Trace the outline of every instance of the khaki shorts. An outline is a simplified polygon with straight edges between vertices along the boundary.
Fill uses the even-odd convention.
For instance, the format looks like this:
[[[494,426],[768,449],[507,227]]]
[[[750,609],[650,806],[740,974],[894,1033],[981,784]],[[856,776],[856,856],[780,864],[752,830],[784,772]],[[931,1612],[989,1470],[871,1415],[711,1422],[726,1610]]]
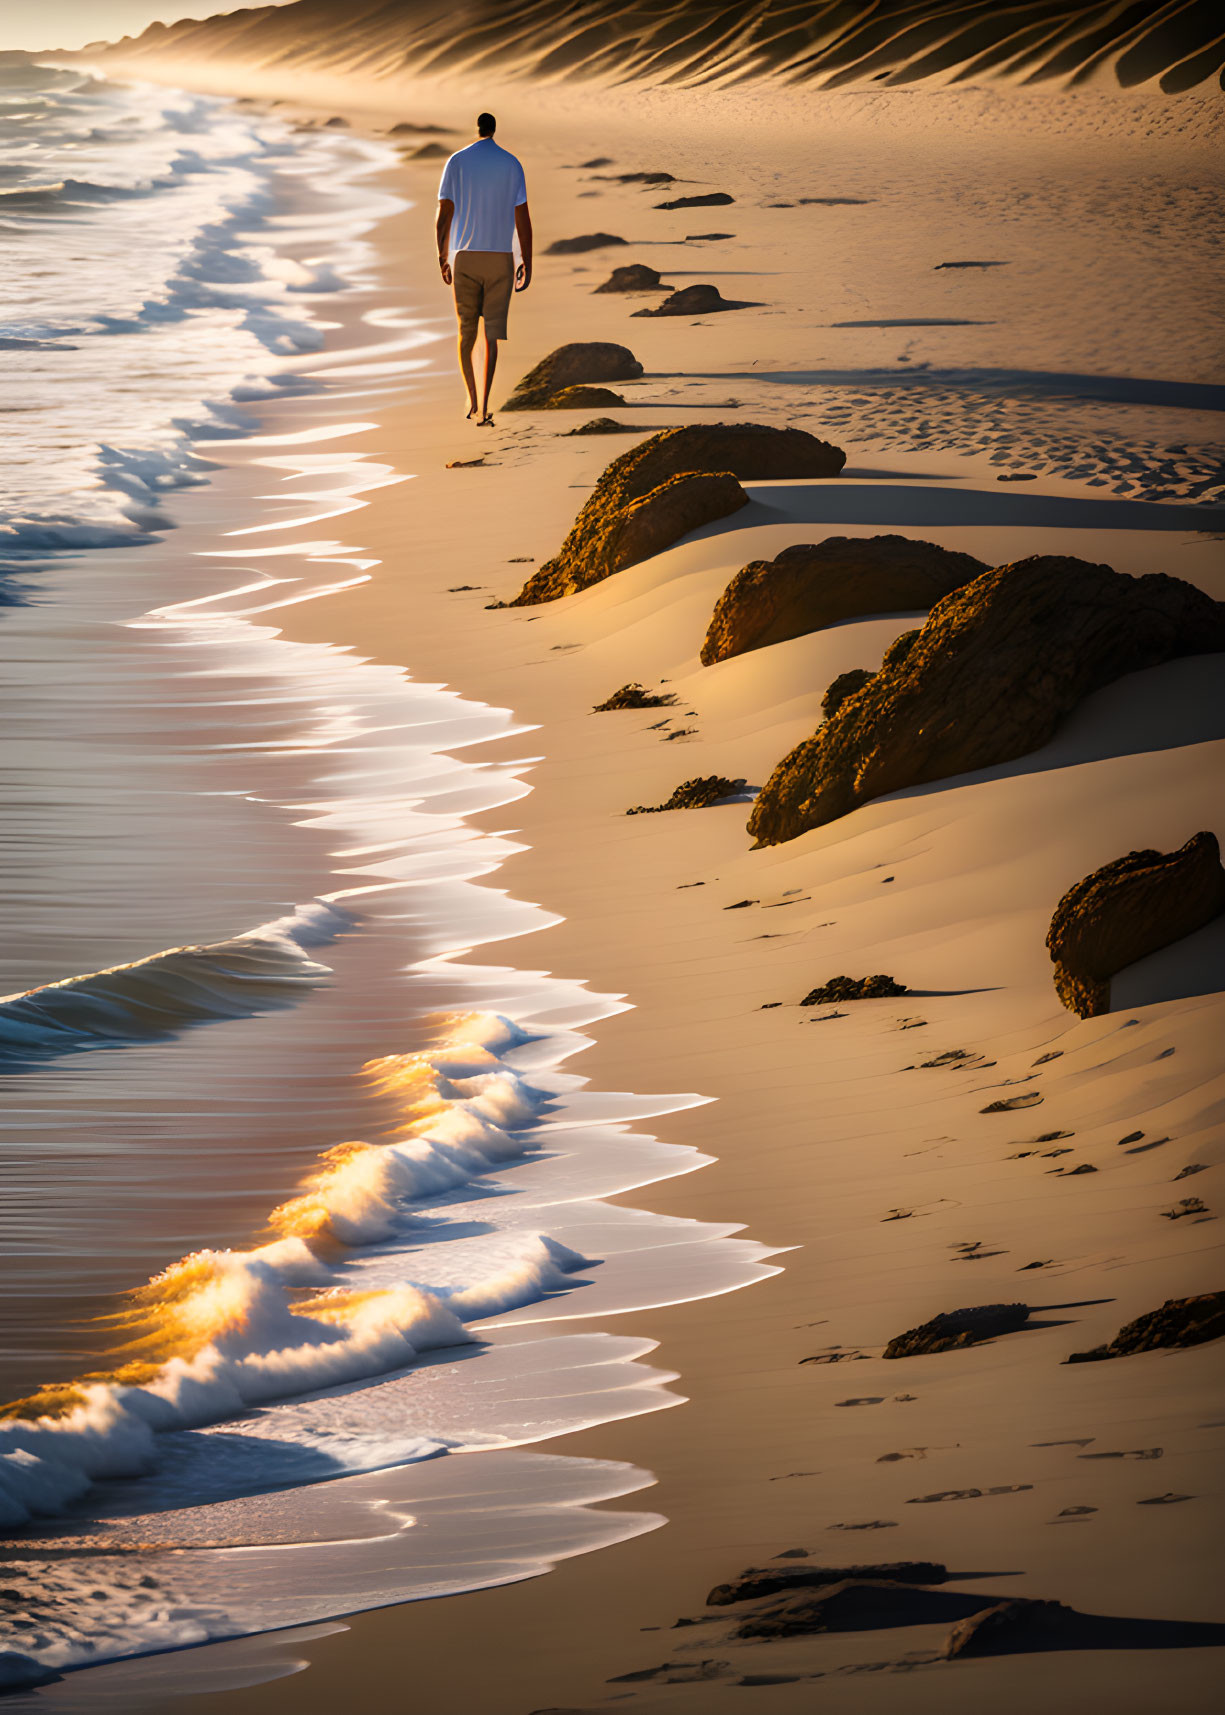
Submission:
[[[484,318],[486,340],[505,340],[507,336],[507,318],[514,280],[514,260],[511,252],[486,252],[469,250],[457,253],[453,265],[453,285],[457,316],[462,333],[475,335],[478,318]]]

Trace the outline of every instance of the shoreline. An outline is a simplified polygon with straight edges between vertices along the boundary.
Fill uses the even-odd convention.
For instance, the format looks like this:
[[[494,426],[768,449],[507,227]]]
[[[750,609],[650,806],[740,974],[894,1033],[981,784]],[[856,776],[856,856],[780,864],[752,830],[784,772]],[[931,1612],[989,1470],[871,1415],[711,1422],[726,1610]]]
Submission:
[[[917,1489],[1000,1484],[1032,1477],[1046,1504],[1082,1473],[1024,1451],[1016,1424],[1075,1437],[1084,1428],[1170,1440],[1160,1401],[1144,1402],[1137,1373],[1076,1378],[1075,1400],[1033,1399],[1066,1347],[1090,1345],[1166,1295],[1214,1286],[1198,1245],[1171,1246],[1150,1213],[1159,1174],[1101,1193],[1007,1179],[979,1136],[945,1140],[973,1094],[1057,1044],[1086,1070],[1059,1094],[1107,1128],[1143,1085],[1124,1069],[1104,1091],[1092,1063],[1114,1054],[1119,1015],[1078,1024],[1054,999],[1038,930],[1067,879],[1128,848],[1120,793],[1151,792],[1154,843],[1173,841],[1202,770],[1093,750],[1049,767],[1066,789],[1010,800],[1034,775],[962,787],[976,807],[947,806],[955,791],[867,807],[854,839],[835,828],[759,855],[748,852],[744,805],[623,823],[626,806],[656,800],[686,775],[722,771],[760,784],[775,760],[816,725],[820,695],[835,673],[866,662],[913,619],[865,621],[710,670],[694,670],[700,620],[736,565],[818,530],[776,485],[744,515],[562,604],[484,615],[485,597],[512,594],[523,553],[541,560],[560,542],[587,485],[630,439],[553,440],[587,415],[500,417],[482,470],[441,468],[485,446],[460,422],[445,361],[361,445],[394,447],[397,466],[418,479],[368,501],[359,533],[384,562],[375,583],[296,612],[285,635],[346,645],[439,678],[540,728],[481,751],[490,760],[544,750],[511,836],[525,844],[496,880],[564,917],[540,942],[509,942],[508,951],[630,996],[633,1010],[604,1021],[577,1068],[599,1088],[697,1088],[718,1102],[668,1118],[665,1136],[718,1156],[703,1172],[626,1195],[657,1212],[739,1224],[764,1242],[790,1247],[781,1274],[749,1291],[615,1319],[614,1330],[652,1337],[690,1404],[550,1443],[550,1449],[641,1464],[659,1479],[643,1497],[670,1525],[521,1585],[361,1615],[310,1649],[291,1696],[304,1712],[334,1708],[361,1661],[372,1708],[393,1707],[404,1655],[429,1715],[517,1715],[569,1699],[604,1701],[603,1680],[660,1659],[664,1644],[642,1634],[700,1609],[705,1589],[737,1570],[841,1523],[894,1513]],[[789,420],[736,363],[770,327],[722,317],[714,376],[692,388],[681,332],[625,319],[625,302],[578,295],[631,250],[539,267],[532,293],[515,301],[498,397],[540,356],[566,338],[622,339],[645,360],[659,423],[707,419],[728,374],[758,394],[732,420]],[[1106,1298],[1112,1244],[1132,1252],[1124,1289],[1068,1326],[1015,1342],[905,1368],[896,1385],[923,1384],[861,1452],[862,1413],[840,1407],[842,1394],[884,1392],[879,1362],[800,1367],[820,1347],[877,1346],[908,1323],[913,1303],[982,1302],[1014,1280],[1020,1247],[1034,1235],[1074,1253],[1044,1287],[1048,1299]],[[1142,1570],[1092,1548],[1071,1552],[1035,1511],[1033,1490],[941,1516],[903,1513],[889,1531],[888,1558],[938,1548],[950,1564],[1026,1569],[999,1585],[1111,1612],[1157,1613]],[[837,1047],[813,1046],[788,1002],[851,958],[897,975],[923,998],[874,1003],[842,1024]],[[884,454],[891,481],[881,483],[872,441],[828,494],[905,486],[951,496],[994,491],[990,455]],[[1177,1567],[1170,1563],[1169,1509],[1139,1515],[1169,1617],[1198,1617],[1214,1552],[1203,1530],[1182,1529]],[[621,682],[681,683],[701,722],[696,736],[662,744],[648,715],[586,713]],[[943,521],[906,531],[975,552],[1008,539],[1017,552],[1078,552],[1058,524],[963,521],[949,502]],[[998,1074],[952,1073],[937,1094],[895,1083],[917,1037],[896,1034],[899,1018],[923,1011],[922,1044],[990,1048]],[[1215,1002],[1187,999],[1147,1005],[1135,1041],[1204,1063]],[[436,168],[403,168],[418,205],[382,228],[389,269],[432,282],[426,230]],[[1211,1353],[1176,1356],[1193,1381],[1177,1405],[1178,1450],[1153,1484],[1211,1492],[1190,1425],[1210,1383]],[[637,1709],[809,1708],[800,1685],[753,1693],[714,1686],[637,1691]],[[1036,813],[1072,815],[1091,802],[1099,825],[1048,838],[1022,867],[1003,850]],[[759,927],[759,912],[722,913],[753,892],[772,910],[795,888],[820,890],[800,934]],[[1050,1662],[974,1671],[1003,1710],[1028,1706]],[[592,208],[547,164],[541,201],[560,236],[579,231]],[[203,1696],[205,1715],[270,1710],[286,1693],[268,1685]],[[987,1220],[1007,1262],[969,1271],[949,1251]],[[953,1184],[960,1207],[885,1226],[885,1208]],[[1093,1468],[1104,1504],[1122,1510],[1139,1468]],[[876,891],[884,866],[925,902],[918,924]],[[1164,544],[1151,528],[1127,565],[1117,523],[1099,557],[1131,571]],[[1097,502],[1085,482],[1054,475],[1028,489],[1033,498]],[[793,300],[808,263],[771,287],[750,246],[741,278]],[[628,191],[607,191],[591,226],[637,214]],[[909,1677],[916,1710],[950,1696],[948,1679]],[[989,929],[981,874],[1016,902]],[[937,1137],[939,1169],[901,1165]],[[1137,1711],[1158,1683],[1132,1664]],[[849,1688],[867,1711],[880,1700],[868,1676]],[[1084,1221],[1102,1233],[1089,1257],[1075,1248]],[[689,274],[720,279],[713,245]],[[822,406],[806,400],[803,424],[821,434]],[[454,593],[450,585],[493,576],[489,591]],[[878,1468],[898,1443],[922,1454]],[[844,919],[841,934],[820,939],[827,915]],[[971,1455],[956,1447],[966,1423],[975,1431]],[[455,549],[456,507],[471,532]],[[535,1650],[550,1651],[547,1690]],[[974,857],[949,864],[963,838]],[[675,348],[679,377],[659,362]]]

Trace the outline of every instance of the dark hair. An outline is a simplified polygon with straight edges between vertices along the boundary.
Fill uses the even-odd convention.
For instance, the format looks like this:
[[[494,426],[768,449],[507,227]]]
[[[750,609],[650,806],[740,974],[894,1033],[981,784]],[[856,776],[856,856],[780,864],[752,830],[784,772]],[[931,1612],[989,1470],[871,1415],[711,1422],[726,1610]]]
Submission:
[[[483,138],[493,137],[496,128],[496,118],[488,112],[482,112],[477,119],[477,127],[478,135]]]

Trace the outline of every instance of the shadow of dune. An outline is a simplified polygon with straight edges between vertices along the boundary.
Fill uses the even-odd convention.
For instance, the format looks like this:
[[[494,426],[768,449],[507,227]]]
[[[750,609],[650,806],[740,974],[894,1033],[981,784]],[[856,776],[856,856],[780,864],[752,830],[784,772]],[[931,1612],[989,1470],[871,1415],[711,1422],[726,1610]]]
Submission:
[[[743,509],[720,523],[725,530],[778,521],[780,513],[791,521],[829,526],[855,524],[910,528],[964,526],[1090,530],[1177,531],[1189,534],[1225,533],[1225,508],[1174,503],[1048,495],[1029,491],[900,486],[857,481],[852,489],[837,478],[813,484],[786,486],[751,482],[744,484],[760,512]]]
[[[975,1628],[970,1646],[949,1651],[954,1656],[974,1657],[1075,1650],[1162,1649],[1225,1647],[1225,1623],[1139,1619],[1087,1614],[1058,1604],[1013,1597],[874,1580],[790,1593],[781,1599],[772,1597],[738,1623],[737,1637],[768,1639],[900,1629],[923,1625],[957,1624],[1014,1602],[1018,1603],[1007,1624]]]
[[[959,327],[966,326],[996,326],[997,322],[960,318],[936,318],[916,317],[842,321],[827,325],[835,329],[874,329]]]
[[[1117,757],[1179,748],[1225,739],[1225,659],[1220,654],[1188,657],[1128,675],[1088,697],[1067,719],[1054,739],[1038,750],[989,767],[899,789],[871,802],[902,802],[983,783],[1067,768]]]
[[[974,1654],[999,1656],[1012,1654],[1094,1650],[1177,1649],[1225,1646],[1225,1623],[1142,1619],[1093,1615],[1069,1609],[1055,1624],[1037,1627],[1029,1636],[1016,1635],[981,1646]]]
[[[1041,399],[1069,398],[1085,401],[1215,412],[1225,411],[1225,385],[1149,378],[987,368],[935,368],[918,366],[903,368],[688,372],[684,376],[660,373],[659,379],[698,379],[723,382],[750,381],[796,386],[819,387],[898,388],[957,390],[978,394]],[[908,322],[838,323],[843,327],[868,326],[945,325]]]
[[[1125,968],[1112,977],[1110,987],[1110,1012],[1122,1012],[1157,1003],[1215,994],[1225,989],[1225,916],[1220,916],[1201,929]]]

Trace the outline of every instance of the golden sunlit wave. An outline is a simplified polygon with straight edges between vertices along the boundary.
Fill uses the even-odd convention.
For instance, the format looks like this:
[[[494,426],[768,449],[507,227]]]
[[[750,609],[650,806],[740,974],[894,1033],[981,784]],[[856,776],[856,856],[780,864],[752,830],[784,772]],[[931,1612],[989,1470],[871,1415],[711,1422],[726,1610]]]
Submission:
[[[116,1331],[113,1365],[0,1406],[0,1420],[57,1422],[86,1407],[97,1387],[155,1389],[207,1354],[228,1351],[252,1367],[270,1346],[282,1354],[327,1339],[360,1338],[435,1321],[440,1301],[411,1285],[353,1293],[325,1283],[330,1272],[356,1246],[389,1236],[402,1200],[469,1179],[519,1148],[478,1149],[491,1138],[512,1144],[474,1100],[493,1077],[517,1082],[487,1044],[514,1029],[482,1013],[435,1016],[436,1041],[427,1050],[369,1060],[361,1073],[394,1102],[396,1117],[389,1143],[346,1141],[324,1151],[300,1193],[274,1209],[266,1222],[270,1239],[246,1251],[200,1251],[187,1255],[127,1294],[120,1309],[98,1320]],[[506,1089],[498,1087],[494,1108],[505,1107]],[[432,1135],[450,1130],[455,1141]],[[466,1123],[453,1123],[458,1110]]]

